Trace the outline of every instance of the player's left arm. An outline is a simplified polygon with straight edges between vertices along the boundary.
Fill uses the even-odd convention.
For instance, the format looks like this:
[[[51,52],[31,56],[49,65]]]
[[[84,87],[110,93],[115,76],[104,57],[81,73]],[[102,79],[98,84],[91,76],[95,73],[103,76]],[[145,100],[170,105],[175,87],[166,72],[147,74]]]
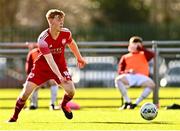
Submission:
[[[73,39],[69,45],[68,43],[68,46],[70,49],[72,53],[73,53],[76,58],[78,63],[78,67],[82,68],[88,63],[86,61],[82,56],[75,41]]]
[[[148,62],[149,61],[155,56],[155,53],[152,51],[144,48],[144,54]]]
[[[146,49],[142,44],[140,45],[136,48],[140,51],[143,51],[145,56],[148,62],[149,61],[155,56],[155,54],[152,50]]]

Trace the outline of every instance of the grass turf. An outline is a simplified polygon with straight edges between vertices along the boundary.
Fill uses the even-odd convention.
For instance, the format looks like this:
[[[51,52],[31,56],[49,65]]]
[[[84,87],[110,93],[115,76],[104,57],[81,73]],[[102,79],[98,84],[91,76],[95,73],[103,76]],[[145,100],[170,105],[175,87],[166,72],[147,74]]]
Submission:
[[[73,101],[77,103],[81,106],[81,110],[73,110],[74,118],[71,120],[67,120],[61,110],[49,111],[48,109],[50,93],[49,89],[41,89],[39,92],[39,109],[35,110],[23,110],[20,114],[18,122],[14,123],[6,123],[5,121],[9,119],[9,118],[13,112],[13,108],[16,99],[19,94],[20,90],[18,89],[0,89],[0,130],[180,130],[180,110],[165,110],[164,107],[173,103],[180,103],[179,95],[180,93],[180,88],[161,88],[159,94],[160,98],[160,107],[157,118],[151,121],[147,121],[142,118],[139,113],[139,109],[141,105],[145,102],[151,102],[152,95],[142,102],[136,109],[132,110],[117,110],[121,103],[119,92],[113,88],[78,88],[75,97]],[[142,93],[142,89],[138,88],[130,88],[129,91],[129,96],[135,98]],[[59,100],[63,94],[63,90],[59,90]],[[170,99],[164,99],[166,98],[172,98]]]

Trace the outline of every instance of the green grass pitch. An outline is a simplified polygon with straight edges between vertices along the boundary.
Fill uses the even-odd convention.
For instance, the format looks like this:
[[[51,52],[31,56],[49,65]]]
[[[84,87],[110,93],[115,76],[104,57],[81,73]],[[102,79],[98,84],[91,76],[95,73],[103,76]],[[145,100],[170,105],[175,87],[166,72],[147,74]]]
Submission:
[[[20,92],[20,89],[0,89],[0,130],[170,130],[180,130],[180,110],[166,110],[164,106],[170,105],[176,103],[180,104],[180,88],[161,88],[159,92],[160,101],[160,107],[158,111],[158,116],[154,120],[150,121],[145,120],[140,116],[139,111],[141,105],[146,102],[152,102],[152,94],[145,100],[141,102],[137,108],[133,110],[117,110],[121,104],[120,93],[114,88],[77,88],[75,97],[74,97],[73,101],[77,103],[81,106],[81,110],[73,110],[74,118],[71,120],[67,120],[61,110],[50,111],[48,108],[49,104],[50,96],[50,90],[46,88],[47,89],[39,89],[39,108],[36,110],[22,110],[19,116],[18,122],[14,123],[5,123],[9,118],[13,112],[15,101]],[[128,94],[134,101],[136,97],[140,95],[143,89],[137,88],[130,88]],[[63,94],[63,90],[60,89],[58,93],[59,102]],[[172,99],[165,99],[170,98]]]

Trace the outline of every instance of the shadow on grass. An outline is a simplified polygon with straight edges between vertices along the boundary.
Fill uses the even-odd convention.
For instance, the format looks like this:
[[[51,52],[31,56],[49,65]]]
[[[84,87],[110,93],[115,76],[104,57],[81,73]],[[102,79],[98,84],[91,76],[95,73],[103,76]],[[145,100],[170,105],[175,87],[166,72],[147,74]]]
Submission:
[[[169,124],[173,125],[180,124],[178,123],[172,123],[164,121],[153,121],[139,122],[97,122],[93,121],[95,122],[72,122],[75,123],[83,123],[87,124],[88,123],[101,124]]]
[[[149,124],[147,125],[152,124],[150,125],[154,124],[158,124],[156,125],[160,124],[164,124],[175,125],[179,125],[180,123],[172,123],[164,121],[153,121],[139,122],[123,122],[119,121],[113,122],[105,122],[93,121],[91,122],[73,122],[71,123],[82,124],[89,124],[87,123],[92,124]],[[40,121],[38,122],[27,122],[30,123],[37,123],[35,124],[44,123],[50,123],[52,122]],[[57,122],[53,121],[53,123],[70,123],[68,122]]]

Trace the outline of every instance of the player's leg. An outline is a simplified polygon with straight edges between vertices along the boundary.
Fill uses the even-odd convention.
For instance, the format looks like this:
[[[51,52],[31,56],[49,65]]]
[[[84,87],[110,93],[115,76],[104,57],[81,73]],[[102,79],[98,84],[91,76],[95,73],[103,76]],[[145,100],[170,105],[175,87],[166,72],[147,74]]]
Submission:
[[[127,79],[125,74],[121,75],[120,75],[116,77],[115,82],[115,87],[121,92],[121,96],[122,95],[125,102],[125,104],[119,109],[124,109],[128,108],[129,105],[130,107],[131,101],[131,100],[128,96],[127,91],[127,87],[126,89],[125,85],[129,85],[129,83],[128,79]]]
[[[38,108],[38,89],[40,88],[36,88],[33,92],[30,99],[30,105],[29,109],[33,109],[31,110],[36,109]]]
[[[73,80],[69,80],[65,82],[64,82],[61,84],[64,90],[65,90],[65,94],[64,95],[61,103],[61,107],[66,117],[66,118],[71,119],[73,118],[73,115],[71,111],[70,107],[67,106],[67,104],[73,97],[75,93],[75,87],[73,82],[71,81]]]
[[[10,118],[9,122],[16,122],[18,118],[18,116],[20,112],[25,104],[25,103],[29,96],[32,92],[37,86],[37,85],[31,82],[25,81],[27,82],[23,85],[24,87],[17,100],[16,103],[13,116]]]
[[[50,80],[49,83],[51,92],[51,96],[50,107],[49,106],[50,110],[54,110],[55,108],[55,102],[57,99],[58,88],[59,88],[57,84],[54,80]]]
[[[152,79],[146,76],[142,76],[142,78],[141,76],[138,82],[140,83],[139,86],[145,87],[145,88],[140,96],[140,97],[137,98],[134,104],[131,105],[131,109],[133,109],[143,100],[148,97],[151,92],[152,92],[155,87],[155,84]]]

